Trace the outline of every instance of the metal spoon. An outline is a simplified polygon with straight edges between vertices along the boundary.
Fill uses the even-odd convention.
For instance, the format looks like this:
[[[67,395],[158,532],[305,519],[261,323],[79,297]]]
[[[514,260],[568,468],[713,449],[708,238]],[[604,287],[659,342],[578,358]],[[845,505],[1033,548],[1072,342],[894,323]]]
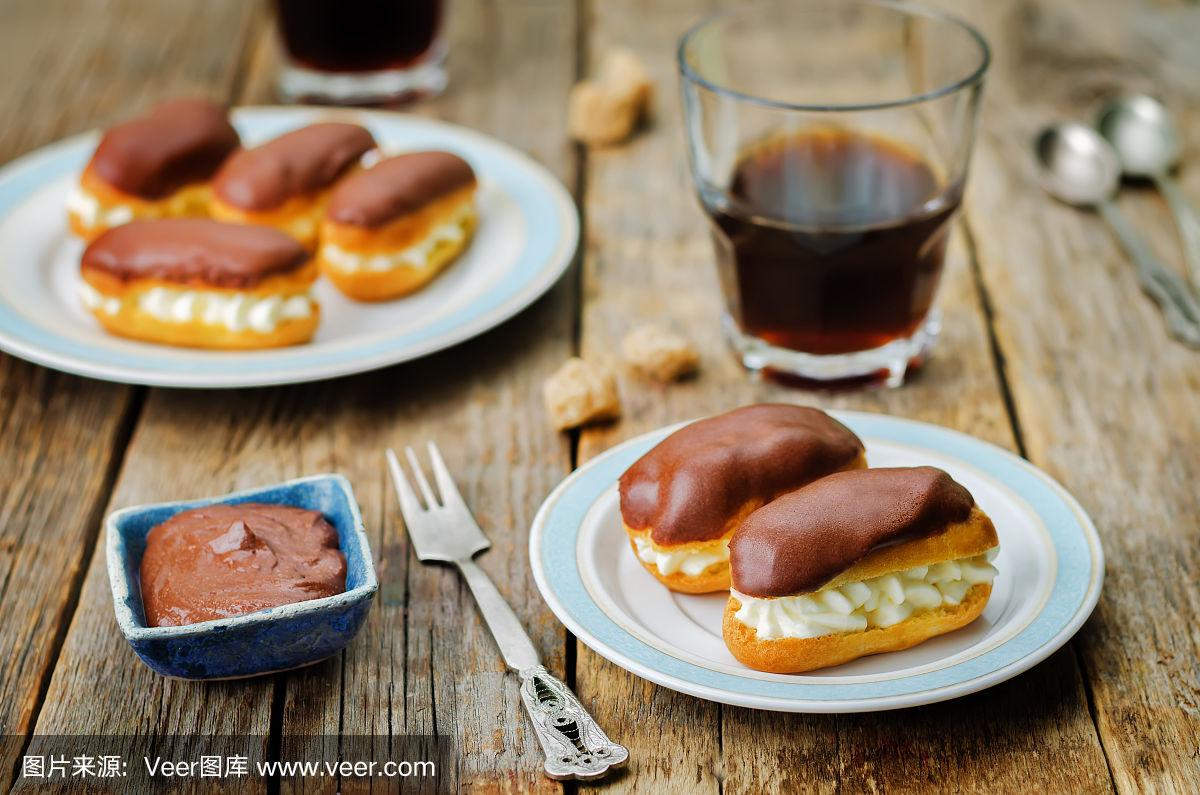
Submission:
[[[1200,217],[1184,195],[1171,173],[1181,158],[1183,149],[1176,125],[1164,105],[1151,96],[1138,94],[1122,97],[1110,102],[1101,112],[1096,122],[1097,129],[1112,145],[1125,174],[1133,177],[1151,179],[1166,200],[1183,238],[1185,254],[1193,284],[1200,288]]]
[[[1200,348],[1200,305],[1183,279],[1159,262],[1128,220],[1112,201],[1119,185],[1120,165],[1110,145],[1093,129],[1081,124],[1070,123],[1048,127],[1036,138],[1035,147],[1043,187],[1057,198],[1069,204],[1096,208],[1108,223],[1136,264],[1141,287],[1161,306],[1172,336],[1193,347]]]

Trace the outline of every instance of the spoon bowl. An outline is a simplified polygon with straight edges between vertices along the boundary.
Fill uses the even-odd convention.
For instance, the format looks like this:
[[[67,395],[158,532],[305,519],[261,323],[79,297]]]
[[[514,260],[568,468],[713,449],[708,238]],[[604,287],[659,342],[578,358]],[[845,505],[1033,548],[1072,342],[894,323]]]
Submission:
[[[1046,127],[1035,140],[1035,151],[1041,183],[1046,190],[1060,200],[1073,205],[1088,206],[1098,205],[1110,199],[1116,191],[1120,180],[1121,167],[1111,145],[1093,129],[1082,124],[1069,123]]]
[[[1151,177],[1166,174],[1178,163],[1182,155],[1181,137],[1172,118],[1164,105],[1149,95],[1136,94],[1118,98],[1106,105],[1097,119],[1096,128],[1112,146],[1125,174],[1134,177]]]
[[[1125,175],[1152,181],[1164,197],[1182,236],[1184,252],[1193,283],[1200,288],[1200,215],[1175,181],[1171,172],[1180,163],[1183,148],[1177,128],[1164,105],[1152,97],[1145,95],[1133,95],[1120,98],[1108,104],[1097,119],[1097,128],[1100,134],[1111,143]]]
[[[1042,186],[1059,200],[1073,205],[1090,207],[1098,211],[1117,236],[1135,263],[1142,288],[1162,309],[1170,334],[1191,347],[1200,348],[1200,303],[1182,278],[1160,262],[1113,200],[1120,183],[1121,165],[1111,145],[1096,130],[1080,124],[1068,123],[1048,127],[1039,134],[1033,145]]]

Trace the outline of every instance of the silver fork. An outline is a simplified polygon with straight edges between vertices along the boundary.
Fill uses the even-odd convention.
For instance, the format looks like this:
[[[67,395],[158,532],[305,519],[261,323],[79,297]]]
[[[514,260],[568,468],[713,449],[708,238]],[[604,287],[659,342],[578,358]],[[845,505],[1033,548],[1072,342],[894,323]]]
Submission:
[[[521,622],[485,572],[473,560],[473,556],[491,545],[460,495],[436,446],[430,441],[428,448],[439,495],[435,495],[411,447],[404,450],[425,504],[421,502],[408,481],[393,450],[387,449],[387,458],[399,498],[401,511],[417,556],[422,562],[437,561],[455,564],[466,581],[508,667],[520,674],[522,698],[545,754],[545,775],[555,779],[595,779],[628,761],[628,749],[610,740],[563,682],[547,672]]]

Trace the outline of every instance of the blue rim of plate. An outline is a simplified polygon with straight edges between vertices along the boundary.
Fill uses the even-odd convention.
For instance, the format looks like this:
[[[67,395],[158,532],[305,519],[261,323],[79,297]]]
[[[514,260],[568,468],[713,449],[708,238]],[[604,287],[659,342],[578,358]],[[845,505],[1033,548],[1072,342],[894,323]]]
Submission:
[[[516,315],[551,288],[570,265],[578,243],[579,221],[572,197],[550,172],[527,155],[477,131],[433,119],[386,112],[303,107],[242,107],[233,111],[233,121],[244,136],[260,139],[317,119],[342,118],[367,124],[386,147],[439,145],[457,151],[482,170],[482,176],[501,185],[527,220],[528,237],[510,278],[449,315],[404,335],[384,338],[347,349],[316,353],[303,346],[203,360],[173,358],[170,348],[150,346],[136,354],[88,345],[54,334],[0,304],[0,351],[58,370],[111,381],[152,386],[227,388],[308,382],[368,371],[419,358],[467,340]],[[6,216],[37,191],[58,178],[82,170],[99,137],[93,130],[25,154],[0,169],[0,219]]]
[[[1099,597],[1104,575],[1104,554],[1094,525],[1079,503],[1057,482],[1025,460],[1001,448],[957,431],[917,421],[861,412],[829,411],[860,436],[928,449],[959,460],[987,474],[1020,495],[1043,522],[1056,550],[1055,585],[1039,613],[1020,632],[988,651],[943,669],[867,682],[825,683],[767,681],[711,670],[656,650],[615,623],[593,600],[581,578],[577,562],[577,537],[587,513],[632,462],[684,423],[650,432],[625,442],[594,458],[562,482],[547,499],[535,518],[530,537],[531,564],[537,586],[556,616],[593,650],[623,668],[666,687],[714,701],[755,708],[800,712],[861,712],[933,703],[984,689],[1026,671],[1066,643],[1090,615]]]

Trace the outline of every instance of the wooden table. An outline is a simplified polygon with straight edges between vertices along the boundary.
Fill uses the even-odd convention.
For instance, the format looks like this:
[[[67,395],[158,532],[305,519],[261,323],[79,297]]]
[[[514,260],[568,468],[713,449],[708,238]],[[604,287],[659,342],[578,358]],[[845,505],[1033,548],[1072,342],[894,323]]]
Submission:
[[[520,711],[518,692],[454,572],[414,564],[382,466],[381,448],[437,438],[494,547],[479,559],[524,619],[550,668],[572,683],[603,725],[632,749],[631,764],[606,787],[643,792],[750,792],[814,790],[1200,791],[1200,355],[1167,340],[1159,314],[1138,292],[1132,267],[1098,219],[1047,200],[1036,187],[1028,142],[1047,120],[1090,117],[1101,97],[1122,89],[1156,90],[1179,109],[1188,141],[1200,145],[1200,10],[1194,4],[972,0],[953,5],[986,33],[994,49],[971,185],[941,295],[946,327],[930,365],[903,389],[830,395],[755,383],[735,363],[716,326],[719,300],[707,233],[690,189],[679,122],[673,52],[678,35],[713,4],[682,0],[456,0],[452,23],[452,84],[446,96],[413,109],[484,130],[533,154],[576,192],[586,228],[578,265],[545,299],[496,331],[426,360],[353,378],[287,388],[210,392],[133,388],[66,376],[0,354],[0,704],[0,734],[114,733],[135,747],[164,732],[246,734],[283,751],[312,734],[444,733],[461,752],[441,784],[482,789],[559,790],[539,773],[540,751]],[[1109,555],[1106,586],[1097,611],[1071,644],[1020,678],[952,703],[883,714],[796,717],[727,707],[668,691],[629,675],[576,642],[553,618],[534,589],[526,554],[526,531],[539,502],[569,470],[620,440],[664,424],[767,398],[880,411],[951,426],[1019,452],[1063,482],[1094,516]],[[116,630],[98,531],[107,510],[145,501],[205,495],[330,469],[347,474],[359,495],[382,580],[366,629],[342,655],[310,669],[249,681],[198,684],[162,679],[137,661]],[[161,97],[199,93],[237,104],[269,103],[276,56],[266,7],[240,0],[171,1],[2,0],[0,21],[0,162],[77,131],[112,122]],[[540,383],[567,355],[609,355],[632,323],[666,316],[702,343],[704,373],[696,380],[665,388],[623,376],[624,417],[618,424],[568,435],[551,431],[541,410]],[[660,85],[655,124],[627,146],[588,154],[563,135],[568,87],[614,44],[641,52]],[[1120,200],[1170,262],[1180,261],[1177,237],[1159,199],[1129,190]],[[1200,163],[1183,171],[1185,190],[1200,201]],[[16,758],[0,759],[0,786],[11,783]]]

